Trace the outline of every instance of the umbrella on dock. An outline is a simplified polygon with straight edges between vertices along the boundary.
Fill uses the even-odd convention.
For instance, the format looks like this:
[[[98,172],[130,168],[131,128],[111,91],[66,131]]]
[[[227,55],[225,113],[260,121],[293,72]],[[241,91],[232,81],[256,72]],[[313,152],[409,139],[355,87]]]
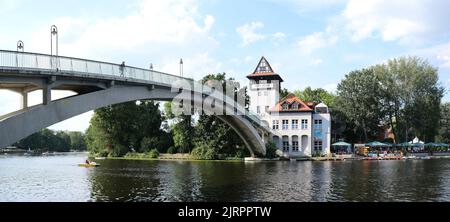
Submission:
[[[384,143],[376,141],[368,143],[367,142],[366,146],[373,147],[390,147],[393,146],[385,143]]]

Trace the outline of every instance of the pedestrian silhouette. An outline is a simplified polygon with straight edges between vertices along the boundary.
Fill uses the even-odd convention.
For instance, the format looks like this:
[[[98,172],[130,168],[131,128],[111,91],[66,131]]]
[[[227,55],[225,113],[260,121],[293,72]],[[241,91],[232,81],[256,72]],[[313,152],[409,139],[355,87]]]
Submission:
[[[121,77],[124,77],[124,75],[125,63],[124,60],[120,66]]]

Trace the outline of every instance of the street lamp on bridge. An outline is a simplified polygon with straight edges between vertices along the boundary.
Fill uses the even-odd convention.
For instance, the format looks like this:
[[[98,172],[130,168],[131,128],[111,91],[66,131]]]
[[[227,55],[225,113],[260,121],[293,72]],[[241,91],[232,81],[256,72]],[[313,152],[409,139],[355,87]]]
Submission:
[[[24,52],[24,44],[22,40],[19,40],[17,43],[17,52],[22,51],[20,52]]]
[[[183,59],[180,59],[180,76],[183,77],[183,70],[184,72],[183,67],[184,69],[183,65],[184,65]]]
[[[53,37],[55,37],[55,46],[56,50],[55,55],[58,56],[58,28],[54,25],[52,25],[51,28],[51,54],[53,57]]]

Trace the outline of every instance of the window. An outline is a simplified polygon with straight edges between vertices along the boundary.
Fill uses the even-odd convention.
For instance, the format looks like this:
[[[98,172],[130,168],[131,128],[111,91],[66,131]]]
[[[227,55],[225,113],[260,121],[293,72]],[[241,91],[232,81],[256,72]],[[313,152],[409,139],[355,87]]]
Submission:
[[[321,152],[323,147],[323,142],[320,140],[316,140],[314,143],[314,151],[319,152],[317,151]]]
[[[282,129],[284,130],[288,130],[289,121],[287,120],[282,120]]]
[[[299,152],[299,137],[297,136],[292,136],[292,148],[293,152]]]
[[[269,113],[269,106],[266,106],[265,108],[265,112],[268,113]]]
[[[289,152],[289,142],[287,141],[283,141],[283,151],[285,152]]]
[[[257,106],[257,114],[260,114],[261,113],[260,106]]]
[[[299,109],[299,104],[298,103],[294,103],[292,106],[292,109],[297,110]]]
[[[303,119],[302,122],[301,129],[304,130],[308,129],[308,120],[307,119]]]
[[[297,141],[293,141],[292,144],[293,152],[299,152],[299,142]]]
[[[289,105],[287,104],[283,104],[282,109],[283,110],[288,110],[289,109]]]
[[[292,129],[294,130],[298,129],[298,128],[299,124],[298,126],[299,122],[298,120],[292,120]]]
[[[287,136],[283,136],[283,150],[284,152],[288,152],[290,151],[289,142],[289,137]]]
[[[267,80],[267,83],[270,84],[271,84],[271,80]]]
[[[314,129],[322,129],[322,120],[314,120]]]
[[[273,130],[278,130],[279,128],[279,120],[273,120]]]

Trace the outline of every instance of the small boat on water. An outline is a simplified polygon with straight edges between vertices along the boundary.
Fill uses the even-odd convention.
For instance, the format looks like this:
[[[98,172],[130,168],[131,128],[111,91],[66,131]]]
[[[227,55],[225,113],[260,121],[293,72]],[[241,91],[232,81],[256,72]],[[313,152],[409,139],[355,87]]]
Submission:
[[[95,160],[105,160],[108,158],[104,157],[95,157]]]
[[[86,164],[88,163],[78,164],[79,167],[92,168],[98,167],[101,165],[99,164],[94,162],[90,162],[92,163]]]

